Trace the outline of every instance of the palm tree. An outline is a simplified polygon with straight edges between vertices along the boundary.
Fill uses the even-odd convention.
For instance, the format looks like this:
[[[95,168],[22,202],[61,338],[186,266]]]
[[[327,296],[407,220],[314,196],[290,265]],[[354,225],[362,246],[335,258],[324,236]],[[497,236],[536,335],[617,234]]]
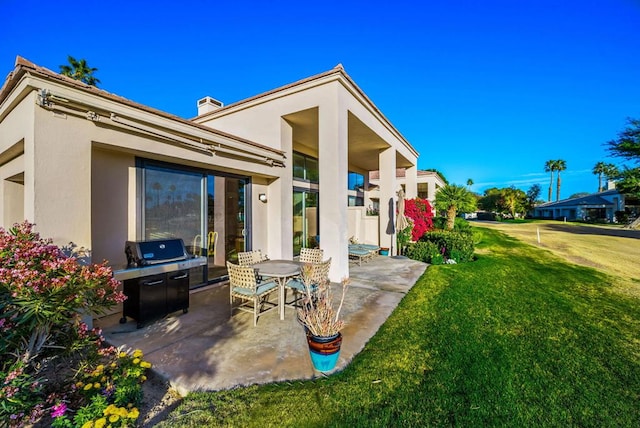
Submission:
[[[602,178],[605,172],[606,165],[605,163],[600,161],[596,163],[593,169],[593,174],[598,175],[598,193],[602,191]]]
[[[457,185],[446,185],[438,190],[435,197],[435,205],[437,210],[441,210],[447,212],[447,229],[453,230],[456,216],[458,211],[465,212],[475,211],[476,207],[476,200],[472,193],[463,186]]]
[[[606,163],[608,164],[605,164],[603,175],[609,180],[615,179],[619,177],[620,175],[620,171],[616,165],[610,163]]]
[[[92,75],[97,72],[98,68],[89,67],[85,59],[76,60],[73,56],[68,55],[68,65],[60,65],[60,74],[70,77],[75,80],[79,80],[88,85],[95,86],[101,81]]]
[[[561,183],[560,172],[566,170],[566,161],[560,159],[555,161],[555,169],[557,172],[557,186],[556,201],[560,200],[560,195]]]
[[[470,189],[472,185],[473,187],[474,181],[470,178],[469,178],[466,183],[469,189]]]
[[[548,202],[551,202],[552,197],[553,177],[553,173],[556,169],[556,161],[552,160],[548,160],[545,164],[545,172],[550,172],[550,184],[548,190]]]

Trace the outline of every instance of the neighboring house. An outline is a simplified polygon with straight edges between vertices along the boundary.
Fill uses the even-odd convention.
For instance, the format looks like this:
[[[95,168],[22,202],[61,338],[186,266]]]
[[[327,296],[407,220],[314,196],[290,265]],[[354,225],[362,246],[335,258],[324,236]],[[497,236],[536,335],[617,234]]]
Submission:
[[[418,170],[416,178],[417,194],[418,197],[429,201],[432,207],[434,207],[435,201],[435,196],[438,190],[446,185],[444,181],[437,172],[430,171]],[[371,202],[372,208],[379,209],[379,195],[378,191],[379,171],[371,171],[369,174],[369,188],[368,197]],[[406,190],[408,182],[404,169],[396,169],[396,179],[398,186]]]
[[[614,188],[605,191],[575,198],[567,199],[555,202],[550,202],[539,205],[534,208],[534,217],[552,219],[558,219],[570,221],[578,220],[583,221],[598,221],[615,222],[615,213],[619,211],[626,211],[632,215],[637,216],[638,210],[637,204],[632,206],[633,200],[626,197]]]
[[[344,71],[342,66],[227,106],[209,97],[197,101],[199,115],[190,121],[137,103],[58,74],[18,57],[0,92],[0,221],[5,228],[25,219],[35,223],[39,232],[61,246],[70,242],[89,249],[92,262],[107,260],[114,268],[125,264],[124,241],[171,237],[182,238],[193,254],[207,253],[206,236],[219,236],[209,269],[192,276],[195,285],[223,276],[225,261],[244,249],[260,249],[274,259],[295,257],[301,247],[320,245],[332,260],[330,278],[335,281],[349,274],[348,241],[351,235],[348,217],[349,184],[353,175],[366,177],[370,171],[379,170],[379,199],[395,201],[398,187],[396,169],[405,170],[406,197],[417,196],[417,152]],[[393,212],[383,211],[375,222],[367,222],[378,245],[390,247],[395,238],[387,225],[393,221]]]

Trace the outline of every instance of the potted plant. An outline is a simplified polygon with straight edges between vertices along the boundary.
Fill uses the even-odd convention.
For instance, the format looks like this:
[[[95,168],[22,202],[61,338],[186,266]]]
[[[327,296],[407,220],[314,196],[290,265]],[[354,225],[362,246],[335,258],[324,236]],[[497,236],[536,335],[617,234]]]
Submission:
[[[301,269],[301,278],[305,288],[305,296],[302,301],[302,305],[298,310],[298,319],[305,328],[312,363],[317,370],[324,372],[332,370],[335,366],[339,356],[342,339],[341,331],[344,326],[344,320],[340,319],[340,315],[349,282],[348,278],[344,278],[341,282],[342,288],[342,295],[337,309],[334,309],[333,294],[330,282],[327,278],[314,285],[312,280],[313,264],[304,264]]]

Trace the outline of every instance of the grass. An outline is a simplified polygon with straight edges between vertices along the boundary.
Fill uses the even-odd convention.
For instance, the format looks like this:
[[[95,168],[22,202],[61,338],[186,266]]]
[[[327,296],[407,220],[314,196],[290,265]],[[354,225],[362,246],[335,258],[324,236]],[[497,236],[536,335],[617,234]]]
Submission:
[[[640,297],[640,263],[636,262],[640,259],[640,231],[624,230],[619,226],[608,226],[535,220],[526,222],[522,221],[483,223],[483,226],[502,231],[524,242],[549,250],[571,262],[596,268],[621,279],[616,284],[622,292]],[[540,237],[540,242],[538,242],[538,232]]]
[[[480,255],[475,263],[431,266],[363,350],[344,371],[316,381],[280,383],[218,392],[189,394],[160,426],[297,426],[313,427],[336,426],[579,426],[640,426],[640,306],[636,297],[618,293],[616,286],[618,279],[591,268],[573,265],[545,250],[528,245],[495,230],[484,229]]]

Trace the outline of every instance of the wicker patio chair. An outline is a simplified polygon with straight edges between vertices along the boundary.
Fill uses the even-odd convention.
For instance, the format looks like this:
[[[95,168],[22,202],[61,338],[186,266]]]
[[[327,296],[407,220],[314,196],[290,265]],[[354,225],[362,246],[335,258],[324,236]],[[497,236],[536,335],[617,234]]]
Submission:
[[[241,252],[238,253],[238,262],[240,266],[251,266],[255,264],[263,261],[268,260],[268,257],[259,250],[251,250],[253,251]]]
[[[239,266],[227,261],[227,266],[229,277],[231,316],[235,308],[236,309],[254,314],[254,326],[256,326],[258,317],[263,314],[278,308],[278,304],[269,301],[269,296],[274,292],[278,292],[278,286],[276,282],[272,280],[259,282],[256,278],[255,269],[249,266]],[[242,302],[238,305],[234,306],[234,299],[238,299]]]
[[[321,263],[323,260],[323,250],[316,248],[301,248],[300,250],[299,261],[303,263]]]
[[[331,258],[319,263],[310,263],[312,267],[310,288],[312,292],[318,287],[318,285],[328,280],[329,272],[331,264]],[[292,301],[286,302],[286,294],[285,297],[285,305],[292,307],[296,307],[299,305],[299,301],[306,295],[306,289],[301,275],[300,277],[293,278],[285,284],[285,289],[291,289],[294,293],[294,297]]]

